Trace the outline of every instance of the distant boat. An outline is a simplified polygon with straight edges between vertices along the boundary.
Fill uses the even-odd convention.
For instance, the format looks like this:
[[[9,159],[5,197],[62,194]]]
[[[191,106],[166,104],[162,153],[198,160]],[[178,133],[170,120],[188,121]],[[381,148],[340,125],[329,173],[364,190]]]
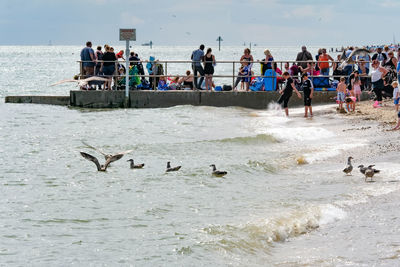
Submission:
[[[53,41],[49,40],[48,46],[52,46],[52,42]]]

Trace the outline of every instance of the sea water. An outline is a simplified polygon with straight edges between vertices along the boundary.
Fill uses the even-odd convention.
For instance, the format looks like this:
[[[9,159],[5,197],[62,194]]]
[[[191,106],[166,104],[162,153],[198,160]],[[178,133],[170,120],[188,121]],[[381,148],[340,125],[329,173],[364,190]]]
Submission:
[[[374,153],[377,136],[375,123],[344,119],[331,112],[334,106],[316,107],[313,119],[302,119],[302,109],[291,109],[291,117],[285,118],[280,109],[255,110],[233,107],[224,108],[183,106],[161,109],[116,109],[110,110],[80,109],[57,106],[4,103],[4,96],[30,94],[65,95],[76,86],[72,84],[55,87],[47,86],[55,81],[71,77],[77,73],[80,47],[0,47],[0,145],[0,236],[0,261],[2,265],[58,266],[63,265],[96,266],[102,265],[143,266],[239,266],[356,265],[363,266],[378,265],[395,266],[399,264],[400,250],[397,210],[400,164],[392,159],[395,155]],[[104,161],[101,155],[85,146],[82,140],[107,152],[134,151],[115,162],[104,172],[97,172],[94,164],[79,155],[80,150],[89,153]],[[155,48],[139,47],[133,49],[143,56],[154,55],[161,60],[184,60],[190,57],[191,47],[167,47]],[[356,169],[350,177],[342,172],[349,154],[353,156],[357,164],[376,164],[383,172],[375,177],[376,183],[366,183]],[[235,60],[241,56],[243,47],[229,47],[220,52],[214,51],[218,60]],[[298,48],[270,48],[276,59],[293,60]],[[218,169],[228,171],[228,175],[222,178],[212,177],[210,164],[216,164]],[[183,166],[179,172],[165,173],[166,161]],[[128,158],[146,164],[144,169],[130,170]],[[168,68],[170,74],[183,73],[189,66]],[[254,58],[262,58],[263,48],[253,49]],[[362,131],[360,125],[373,126]]]

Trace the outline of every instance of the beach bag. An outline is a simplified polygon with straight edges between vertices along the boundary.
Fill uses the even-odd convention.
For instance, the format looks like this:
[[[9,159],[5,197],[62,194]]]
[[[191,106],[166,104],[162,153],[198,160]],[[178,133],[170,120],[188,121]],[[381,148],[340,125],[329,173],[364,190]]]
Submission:
[[[222,90],[225,91],[232,91],[232,86],[228,85],[223,85],[223,86]]]

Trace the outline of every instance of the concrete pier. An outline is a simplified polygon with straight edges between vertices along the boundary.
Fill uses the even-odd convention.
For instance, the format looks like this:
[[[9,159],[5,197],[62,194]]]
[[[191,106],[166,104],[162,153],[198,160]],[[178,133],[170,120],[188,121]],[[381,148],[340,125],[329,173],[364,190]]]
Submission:
[[[73,107],[90,108],[162,108],[180,105],[207,106],[223,107],[236,106],[257,109],[266,109],[271,102],[276,102],[280,95],[276,92],[237,92],[233,91],[223,92],[189,91],[130,91],[128,102],[125,102],[125,91],[87,91],[77,90],[75,91],[70,91],[70,96],[8,96],[4,99],[6,103],[30,103],[39,104],[64,105],[69,105]],[[313,105],[324,104],[335,104],[336,91],[315,91],[312,102]],[[303,99],[299,99],[296,94],[293,94],[289,102],[289,107],[303,106]],[[362,100],[368,100],[369,96],[365,91],[362,95]]]
[[[40,104],[57,105],[61,105],[66,106],[70,105],[70,98],[67,96],[6,96],[5,99],[5,103],[27,103]]]
[[[234,91],[222,92],[188,91],[131,91],[129,95],[128,108],[157,108],[170,107],[179,105],[210,106],[222,107],[235,106],[258,109],[264,109],[268,107],[269,103],[274,102],[279,98],[279,93],[275,92],[238,92]],[[70,106],[89,108],[107,108],[124,107],[124,91],[70,91]],[[320,91],[322,92],[314,92],[313,104],[317,104],[336,103],[333,99],[336,95],[336,92]],[[294,93],[289,103],[290,106],[299,106],[303,105],[303,100],[298,98]]]

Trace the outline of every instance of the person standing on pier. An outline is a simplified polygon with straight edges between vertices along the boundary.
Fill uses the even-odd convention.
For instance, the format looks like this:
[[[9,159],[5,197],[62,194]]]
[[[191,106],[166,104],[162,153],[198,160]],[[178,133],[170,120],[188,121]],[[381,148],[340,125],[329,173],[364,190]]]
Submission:
[[[302,46],[302,51],[297,54],[296,61],[299,67],[301,67],[300,69],[301,71],[301,68],[306,69],[307,67],[307,63],[310,59],[312,62],[313,58],[310,52],[308,52],[306,46]]]
[[[201,85],[204,79],[204,70],[201,63],[203,61],[204,55],[204,49],[205,47],[202,43],[198,49],[192,52],[191,58],[192,60],[192,65],[194,76],[194,87],[198,89],[201,89]],[[199,83],[197,80],[197,73],[200,73],[201,77]]]
[[[212,90],[212,77],[214,73],[215,57],[212,53],[212,49],[208,47],[206,55],[203,58],[204,63],[205,81],[205,86],[207,91]]]
[[[89,76],[93,76],[94,74],[94,68],[96,64],[96,60],[94,51],[92,48],[92,44],[89,40],[87,43],[86,41],[86,47],[82,49],[80,55],[82,63],[82,75],[86,78]]]

